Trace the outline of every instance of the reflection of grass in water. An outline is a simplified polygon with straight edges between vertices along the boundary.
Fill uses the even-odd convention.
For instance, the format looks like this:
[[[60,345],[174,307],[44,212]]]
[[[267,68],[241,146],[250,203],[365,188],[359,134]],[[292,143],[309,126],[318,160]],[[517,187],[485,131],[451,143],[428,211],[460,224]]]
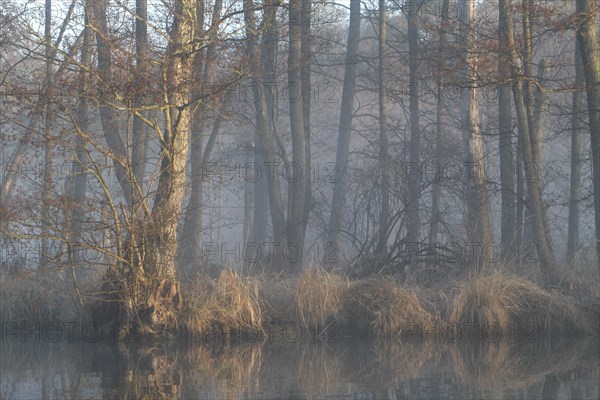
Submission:
[[[255,388],[256,378],[261,366],[262,358],[262,345],[226,345],[219,349],[211,348],[204,345],[197,345],[188,349],[184,364],[191,384],[197,387],[209,387],[212,382],[216,384],[216,390],[224,397],[229,398],[248,390]]]
[[[550,342],[528,343],[512,343],[506,340],[501,340],[493,343],[489,342],[482,342],[467,344],[459,344],[448,346],[448,352],[453,366],[460,381],[484,393],[494,393],[503,390],[514,390],[529,387],[536,383],[543,381],[546,376],[575,368],[590,354],[597,354],[599,347],[589,340]]]
[[[265,398],[286,397],[285,393],[298,393],[304,398],[322,398],[328,395],[366,391],[379,395],[376,389],[384,390],[401,387],[412,390],[420,385],[431,385],[442,376],[452,389],[473,397],[509,396],[512,390],[539,390],[546,376],[556,376],[568,386],[569,371],[584,375],[590,382],[600,377],[600,370],[597,363],[598,344],[591,338],[586,341],[569,342],[511,343],[507,341],[450,344],[446,342],[402,343],[395,340],[358,341],[327,344],[310,342],[270,345],[206,345],[157,347],[122,345],[118,348],[102,345],[81,345],[67,344],[60,346],[21,344],[2,346],[1,355],[3,361],[10,360],[12,365],[3,365],[2,372],[45,368],[46,373],[59,371],[75,381],[77,374],[101,372],[103,389],[119,398],[145,399],[188,397],[242,398],[244,393],[263,394]],[[431,390],[441,390],[433,384]]]

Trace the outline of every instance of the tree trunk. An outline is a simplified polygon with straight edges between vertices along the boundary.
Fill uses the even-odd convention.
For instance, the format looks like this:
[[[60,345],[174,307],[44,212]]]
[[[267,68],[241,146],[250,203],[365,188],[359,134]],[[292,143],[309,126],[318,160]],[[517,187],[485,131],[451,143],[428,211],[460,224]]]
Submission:
[[[460,35],[464,43],[463,52],[463,58],[465,62],[463,69],[464,82],[465,86],[461,91],[461,121],[463,136],[466,171],[465,175],[466,183],[467,209],[467,231],[470,242],[478,247],[475,262],[476,271],[483,269],[487,261],[491,260],[492,242],[492,233],[486,187],[486,176],[484,162],[484,146],[482,134],[480,133],[476,87],[477,83],[477,60],[474,27],[476,0],[461,0],[459,8],[460,16]]]
[[[81,254],[82,232],[82,225],[85,214],[85,208],[87,184],[86,171],[84,167],[87,155],[85,149],[85,141],[84,136],[88,134],[89,124],[89,117],[87,97],[89,89],[89,78],[88,69],[91,67],[92,55],[91,43],[93,38],[91,29],[87,28],[89,19],[87,7],[86,10],[84,36],[81,56],[80,81],[80,92],[81,96],[78,101],[77,116],[77,129],[79,133],[75,139],[75,159],[72,166],[73,190],[70,194],[72,202],[72,210],[70,220],[71,243],[70,244],[70,260],[73,265],[78,265],[82,260]]]
[[[519,130],[519,140],[529,196],[534,236],[541,267],[549,283],[554,284],[559,283],[559,276],[556,262],[548,240],[548,233],[545,228],[543,220],[543,204],[539,184],[539,174],[538,165],[534,164],[531,136],[533,132],[530,129],[517,63],[517,56],[514,37],[512,15],[508,0],[500,0],[500,12],[506,20],[507,38],[507,44],[510,51],[510,57],[511,71],[514,82],[513,90]]]
[[[380,260],[385,260],[387,251],[387,246],[388,230],[390,218],[390,185],[389,162],[389,143],[387,130],[386,95],[386,53],[387,21],[386,4],[385,0],[379,0],[379,27],[378,50],[378,91],[379,113],[380,142],[379,157],[379,166],[381,178],[381,205],[379,227],[379,242],[377,250],[378,256]]]
[[[259,165],[260,169],[264,167],[262,179],[266,179],[275,241],[280,247],[287,243],[287,236],[283,206],[281,194],[279,173],[273,170],[277,164],[273,144],[273,131],[268,118],[269,114],[265,96],[258,95],[254,97],[256,116],[256,130],[264,150],[264,165]],[[246,35],[246,42],[249,61],[251,68],[255,72],[252,78],[255,88],[261,88],[265,69],[261,63],[257,40],[255,9],[253,0],[244,0],[243,4]],[[287,270],[286,260],[275,252],[273,261],[277,269]]]
[[[356,82],[356,68],[358,61],[357,57],[360,35],[361,11],[361,5],[359,0],[350,0],[350,20],[344,68],[345,68],[341,103],[338,139],[336,155],[336,171],[328,232],[328,238],[329,246],[333,246],[334,251],[339,255],[340,243],[340,234],[343,212],[345,208],[347,184],[349,155],[351,133]]]
[[[498,67],[501,84],[498,89],[498,109],[499,143],[501,185],[501,244],[502,256],[505,261],[509,261],[512,248],[515,244],[516,230],[515,165],[512,136],[512,110],[511,89],[508,80],[510,76],[510,51],[506,48],[507,38],[506,21],[503,17],[503,14],[499,14],[499,23],[498,30],[500,47]]]
[[[592,154],[595,212],[596,240],[596,251],[598,259],[600,259],[600,59],[597,39],[596,26],[598,8],[598,4],[596,0],[579,0],[576,2],[577,8],[577,36],[580,47],[584,73],[587,97]]]
[[[312,200],[312,187],[310,166],[311,158],[311,152],[310,148],[311,138],[311,123],[310,125],[312,88],[311,81],[312,51],[311,48],[312,44],[311,29],[312,5],[312,0],[302,0],[301,31],[301,70],[303,113],[303,123],[305,135],[305,171],[303,171],[307,178],[305,182],[306,186],[304,204],[304,218],[303,223],[306,229],[310,215]]]
[[[97,58],[99,85],[99,111],[101,123],[106,141],[111,154],[112,161],[116,172],[116,176],[128,206],[131,207],[133,203],[133,189],[127,168],[128,166],[128,160],[124,143],[119,133],[117,122],[117,113],[112,107],[114,100],[113,91],[111,87],[113,81],[112,68],[112,60],[110,44],[110,39],[108,35],[107,14],[108,0],[94,0],[89,3],[88,7],[91,7],[92,11],[90,15],[92,29],[96,32],[97,52]]]
[[[581,100],[584,81],[580,50],[578,42],[576,43],[574,55],[575,69],[575,85],[572,97],[571,136],[571,155],[570,178],[569,212],[568,227],[567,252],[567,260],[570,265],[575,259],[579,245],[579,205],[581,189],[581,167],[582,161],[581,146],[581,126],[580,122],[581,114]]]
[[[289,7],[289,44],[288,67],[288,81],[290,116],[290,124],[292,140],[292,165],[294,166],[293,177],[288,177],[288,196],[291,200],[288,211],[287,230],[288,245],[294,253],[290,253],[289,263],[296,270],[302,267],[302,254],[306,229],[306,193],[309,188],[308,183],[310,175],[308,169],[306,149],[306,134],[304,125],[303,96],[301,69],[302,57],[301,53],[302,33],[301,15],[302,7],[301,0],[291,0]],[[297,258],[295,251],[300,252]]]
[[[408,14],[407,21],[408,25],[409,67],[409,96],[410,130],[410,161],[412,168],[410,170],[415,171],[419,171],[420,151],[420,127],[419,104],[419,85],[417,76],[419,65],[419,42],[417,25],[418,21],[418,9],[415,1],[408,8]],[[415,172],[408,175],[408,200],[406,205],[407,213],[407,241],[411,243],[416,243],[419,239],[420,218],[419,211],[419,205],[421,178],[419,172]]]
[[[190,196],[186,210],[182,235],[182,239],[179,244],[180,248],[180,264],[186,264],[190,266],[196,265],[200,262],[202,245],[202,216],[204,179],[204,167],[209,160],[213,145],[219,132],[226,99],[224,99],[218,113],[206,146],[203,150],[205,122],[208,106],[203,101],[194,112],[192,118],[192,128],[190,134]],[[220,16],[222,8],[222,0],[217,0],[214,5],[208,37],[202,37],[202,40],[208,40],[208,45],[203,60],[200,52],[196,53],[194,64],[194,72],[195,78],[194,87],[201,93],[212,81],[216,53],[218,28],[220,23]],[[198,29],[202,29],[203,21],[203,7],[199,6],[197,11]]]
[[[448,18],[449,0],[443,0],[441,12],[441,22],[437,61],[438,67],[437,83],[436,106],[436,160],[437,170],[432,189],[432,202],[431,221],[429,239],[429,245],[433,248],[437,242],[438,238],[440,218],[441,185],[444,145],[444,120],[443,116],[445,104],[444,87],[444,76],[445,72],[444,57],[444,52],[446,44],[446,29],[448,22]]]
[[[134,191],[134,203],[144,200],[144,182],[146,159],[146,145],[147,127],[140,117],[137,113],[147,114],[141,110],[144,100],[143,94],[147,80],[147,70],[148,46],[147,23],[148,14],[147,5],[147,0],[136,0],[136,13],[135,28],[136,50],[136,63],[135,92],[133,103],[135,112],[133,118],[131,161],[133,172],[134,183],[133,187]]]
[[[51,166],[51,157],[52,135],[51,130],[54,99],[50,98],[53,97],[52,78],[51,49],[52,0],[45,0],[45,33],[44,37],[45,43],[45,56],[46,60],[45,71],[45,87],[46,93],[44,137],[44,163],[42,179],[41,220],[41,237],[40,268],[48,267],[49,257],[50,203],[51,179],[52,181]]]

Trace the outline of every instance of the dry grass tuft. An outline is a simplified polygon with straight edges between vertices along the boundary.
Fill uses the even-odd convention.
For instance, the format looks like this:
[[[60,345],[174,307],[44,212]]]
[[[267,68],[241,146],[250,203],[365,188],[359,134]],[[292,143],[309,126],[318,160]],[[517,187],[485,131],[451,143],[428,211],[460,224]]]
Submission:
[[[352,282],[344,295],[344,302],[347,318],[347,322],[351,327],[363,332],[367,331],[375,337],[399,337],[408,331],[412,331],[416,328],[421,329],[430,329],[437,319],[425,308],[422,300],[417,296],[416,291],[397,286],[395,283],[377,279]]]
[[[194,293],[189,293],[187,328],[192,335],[214,333],[216,329],[222,333],[234,331],[241,332],[262,332],[262,313],[258,293],[258,286],[255,280],[243,279],[234,271],[230,269],[224,269],[216,281],[212,282],[208,279],[204,282],[198,284],[194,289]]]
[[[530,326],[534,322],[537,328],[549,333],[549,330],[589,331],[591,328],[583,315],[572,299],[558,293],[545,291],[534,283],[518,276],[505,274],[496,270],[488,274],[459,283],[455,289],[456,295],[449,310],[448,321],[461,325],[471,323],[486,329],[497,329],[506,334],[516,327],[523,326]]]
[[[349,288],[349,282],[345,279],[338,275],[324,271],[318,268],[308,268],[300,278],[298,282],[295,297],[295,301],[297,317],[300,323],[307,329],[316,326],[324,327],[341,318],[342,304],[341,300],[342,294]]]

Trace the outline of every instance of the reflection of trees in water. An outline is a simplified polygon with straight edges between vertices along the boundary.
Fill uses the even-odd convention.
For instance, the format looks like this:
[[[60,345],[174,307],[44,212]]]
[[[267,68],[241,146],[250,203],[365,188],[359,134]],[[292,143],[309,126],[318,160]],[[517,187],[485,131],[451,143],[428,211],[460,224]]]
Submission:
[[[495,396],[505,398],[557,398],[564,394],[574,399],[598,397],[600,370],[597,363],[598,346],[593,339],[589,341],[515,344],[504,341],[493,343],[412,343],[384,342],[367,344],[363,341],[325,344],[308,342],[279,344],[227,345],[212,344],[155,346],[141,345],[64,344],[60,345],[4,343],[0,349],[2,386],[0,398],[13,398],[27,387],[39,390],[33,397],[77,399],[87,396],[119,399],[228,398],[323,398],[327,396],[342,396],[368,398],[489,398]]]

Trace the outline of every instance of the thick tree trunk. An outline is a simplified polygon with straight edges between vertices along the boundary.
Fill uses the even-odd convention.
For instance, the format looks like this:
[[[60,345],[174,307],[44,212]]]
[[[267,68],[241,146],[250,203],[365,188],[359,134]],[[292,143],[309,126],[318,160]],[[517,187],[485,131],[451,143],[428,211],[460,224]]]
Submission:
[[[533,132],[530,129],[526,106],[517,65],[517,57],[513,29],[512,11],[509,0],[500,0],[500,12],[506,20],[507,38],[507,44],[510,51],[510,60],[512,76],[514,81],[513,90],[519,130],[519,140],[529,196],[534,236],[541,267],[549,283],[556,284],[560,281],[556,262],[548,240],[548,233],[545,228],[543,218],[543,204],[539,184],[539,174],[538,165],[534,164],[531,136]]]
[[[598,259],[600,259],[600,58],[598,46],[596,29],[597,25],[598,2],[595,0],[577,0],[577,36],[580,47],[583,65],[587,97],[589,121],[591,140],[593,173],[595,214],[596,236],[596,251]]]
[[[575,259],[579,245],[579,207],[581,188],[581,167],[582,161],[581,146],[581,108],[582,94],[584,82],[583,70],[580,51],[578,42],[576,43],[574,55],[575,69],[575,85],[572,100],[571,133],[571,155],[570,178],[569,212],[568,227],[567,250],[567,260],[570,265]]]
[[[351,0],[350,7],[350,21],[345,61],[345,68],[341,102],[339,128],[336,156],[336,170],[330,218],[328,229],[328,242],[338,254],[340,247],[340,232],[342,224],[342,217],[345,206],[347,185],[349,154],[352,123],[356,82],[356,68],[358,61],[357,57],[360,34],[361,13],[359,0]]]
[[[390,218],[390,184],[389,161],[389,143],[387,129],[386,80],[386,53],[387,21],[386,4],[385,0],[379,0],[379,17],[378,60],[378,91],[379,113],[380,144],[379,155],[379,165],[381,180],[381,205],[379,227],[379,242],[377,250],[378,256],[381,260],[385,260],[387,251],[387,246],[388,230]]]
[[[477,245],[479,254],[475,261],[477,270],[484,268],[486,261],[491,260],[492,242],[492,233],[486,187],[486,176],[484,162],[484,146],[483,139],[479,126],[479,121],[476,86],[477,74],[477,60],[474,27],[476,0],[461,0],[459,8],[460,16],[460,35],[463,41],[463,56],[465,63],[463,69],[464,83],[465,87],[461,91],[461,121],[464,145],[464,159],[466,167],[467,227],[467,231],[470,242]]]
[[[499,14],[499,24],[498,28],[500,49],[498,66],[500,85],[498,89],[498,111],[499,143],[501,186],[501,247],[503,260],[509,261],[511,254],[511,250],[515,244],[516,232],[516,209],[515,186],[515,176],[516,168],[513,149],[512,130],[512,111],[511,88],[508,82],[510,75],[510,50],[506,48],[507,38],[506,21],[503,17],[503,14]]]
[[[412,2],[408,8],[408,16],[407,21],[408,25],[409,67],[409,102],[410,124],[410,155],[411,171],[419,171],[420,151],[420,135],[419,94],[418,70],[419,66],[419,46],[418,29],[417,25],[418,21],[418,9],[417,2]],[[408,200],[406,205],[407,213],[407,241],[411,243],[416,243],[419,239],[420,218],[419,209],[420,188],[421,184],[421,177],[419,173],[412,173],[408,175]]]

